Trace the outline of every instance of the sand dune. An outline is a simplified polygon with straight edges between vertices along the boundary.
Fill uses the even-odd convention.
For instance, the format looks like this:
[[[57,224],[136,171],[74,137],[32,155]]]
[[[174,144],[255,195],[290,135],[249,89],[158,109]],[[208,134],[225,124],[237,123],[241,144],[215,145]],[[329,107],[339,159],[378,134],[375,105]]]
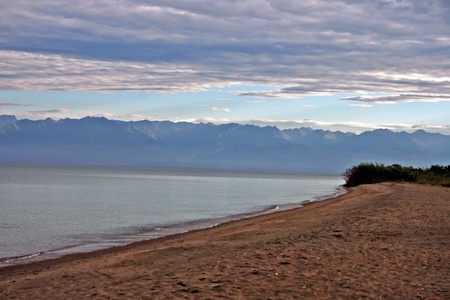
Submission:
[[[223,224],[214,228],[187,233],[91,253],[69,256],[54,260],[0,269],[0,299],[257,299],[450,299],[450,188],[417,185],[384,183],[351,188],[347,194],[338,198],[310,204],[302,208]]]

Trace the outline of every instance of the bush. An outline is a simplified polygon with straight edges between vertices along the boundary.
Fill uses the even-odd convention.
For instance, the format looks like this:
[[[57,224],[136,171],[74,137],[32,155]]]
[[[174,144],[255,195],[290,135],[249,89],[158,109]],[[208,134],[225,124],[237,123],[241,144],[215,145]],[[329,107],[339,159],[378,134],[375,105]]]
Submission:
[[[411,167],[406,167],[396,164],[388,166],[378,163],[362,163],[358,165],[346,170],[343,175],[343,176],[346,181],[345,187],[353,187],[362,184],[369,184],[389,181],[400,182],[408,182],[437,185],[450,186],[450,165],[446,167],[438,165],[434,165],[427,169],[423,169]]]

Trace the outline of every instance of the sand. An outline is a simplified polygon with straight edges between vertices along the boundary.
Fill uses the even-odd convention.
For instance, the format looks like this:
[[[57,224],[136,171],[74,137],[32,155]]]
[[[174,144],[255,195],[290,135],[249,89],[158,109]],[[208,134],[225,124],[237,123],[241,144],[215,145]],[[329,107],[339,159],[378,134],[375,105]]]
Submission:
[[[347,194],[338,198],[310,204],[302,208],[232,222],[211,228],[86,254],[68,256],[58,259],[0,269],[0,299],[365,299],[450,299],[450,188],[405,184],[382,183],[374,185],[365,185],[349,189]]]

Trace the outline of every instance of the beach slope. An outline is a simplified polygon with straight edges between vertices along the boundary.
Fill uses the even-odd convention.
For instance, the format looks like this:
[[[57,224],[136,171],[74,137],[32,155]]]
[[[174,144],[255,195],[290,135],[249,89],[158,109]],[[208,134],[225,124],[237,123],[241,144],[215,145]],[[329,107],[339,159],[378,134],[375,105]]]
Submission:
[[[363,298],[416,299],[450,299],[450,188],[410,184],[382,183],[348,189],[348,193],[338,198],[309,204],[302,208],[231,222],[212,228],[85,254],[79,254],[31,264],[0,269],[0,299],[218,299],[359,299]]]

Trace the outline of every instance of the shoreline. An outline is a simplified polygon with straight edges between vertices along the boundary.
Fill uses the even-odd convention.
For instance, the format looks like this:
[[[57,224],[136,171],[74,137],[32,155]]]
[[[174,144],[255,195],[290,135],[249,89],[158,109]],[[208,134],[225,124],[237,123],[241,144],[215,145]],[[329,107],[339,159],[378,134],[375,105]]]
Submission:
[[[383,183],[348,189],[348,194],[323,201],[309,202],[302,207],[224,223],[212,227],[87,253],[81,253],[29,264],[9,266],[0,269],[0,299],[19,298],[86,298],[94,297],[115,299],[140,297],[150,299],[183,298],[191,299],[220,297],[253,299],[262,298],[403,298],[424,297],[430,299],[445,299],[450,297],[448,278],[450,267],[449,207],[450,189],[410,184]]]
[[[86,254],[93,252],[121,247],[134,244],[135,243],[153,240],[168,236],[188,233],[194,231],[212,228],[222,224],[274,213],[301,208],[305,205],[310,203],[329,200],[336,198],[347,193],[346,189],[342,186],[337,186],[336,190],[333,194],[317,197],[297,203],[274,205],[264,210],[238,214],[215,219],[198,220],[153,230],[135,235],[123,236],[122,240],[113,238],[96,243],[69,246],[58,249],[54,249],[27,254],[19,256],[0,258],[0,269],[21,265],[25,265],[47,260],[51,260],[67,256],[79,254]]]

